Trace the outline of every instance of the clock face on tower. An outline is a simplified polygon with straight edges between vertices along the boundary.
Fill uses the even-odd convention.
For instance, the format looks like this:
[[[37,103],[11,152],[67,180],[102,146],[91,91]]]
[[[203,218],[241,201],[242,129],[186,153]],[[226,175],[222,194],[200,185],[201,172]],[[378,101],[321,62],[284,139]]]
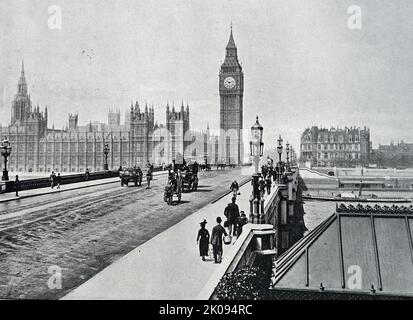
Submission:
[[[231,89],[235,87],[236,83],[235,79],[232,77],[226,77],[224,81],[224,85],[227,89]]]

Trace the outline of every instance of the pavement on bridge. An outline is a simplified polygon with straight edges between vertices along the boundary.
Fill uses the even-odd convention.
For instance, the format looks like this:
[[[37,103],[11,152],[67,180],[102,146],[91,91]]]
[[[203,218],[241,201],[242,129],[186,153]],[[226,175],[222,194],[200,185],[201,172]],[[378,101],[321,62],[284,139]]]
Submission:
[[[232,194],[229,194],[221,199],[202,208],[183,220],[135,249],[96,275],[61,299],[67,300],[110,299],[138,299],[143,300],[156,299],[174,300],[195,299],[219,265],[213,263],[212,257],[205,262],[201,260],[196,239],[199,228],[199,224],[204,218],[208,221],[207,228],[211,234],[212,227],[216,225],[216,217],[221,216],[225,221],[224,210],[225,206],[231,201]],[[241,194],[236,201],[241,209],[249,216],[249,201],[251,193],[251,183],[247,183],[239,189]],[[223,260],[232,251],[233,245],[224,245]]]
[[[15,201],[21,199],[28,198],[62,192],[97,186],[102,185],[114,183],[120,183],[120,177],[113,177],[115,178],[110,178],[79,182],[70,184],[61,185],[59,190],[55,186],[52,190],[50,187],[19,191],[19,196],[15,196],[15,192],[11,192],[5,193],[0,194],[0,203]],[[158,171],[153,173],[154,177],[155,176],[166,174],[166,171]],[[143,181],[143,185],[147,182]]]

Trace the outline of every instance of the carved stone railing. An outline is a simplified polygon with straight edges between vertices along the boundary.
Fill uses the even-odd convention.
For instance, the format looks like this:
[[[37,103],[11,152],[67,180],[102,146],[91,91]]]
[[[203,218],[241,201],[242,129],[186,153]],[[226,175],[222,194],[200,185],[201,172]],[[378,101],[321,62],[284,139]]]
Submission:
[[[226,253],[225,258],[211,277],[199,294],[197,299],[202,300],[213,300],[217,299],[216,294],[216,287],[225,274],[235,271],[243,266],[254,266],[256,258],[265,256],[269,257],[268,261],[269,267],[272,260],[270,257],[276,254],[273,241],[275,232],[271,225],[261,224],[253,224],[249,223],[243,227],[243,231],[239,238],[236,241],[231,250]]]

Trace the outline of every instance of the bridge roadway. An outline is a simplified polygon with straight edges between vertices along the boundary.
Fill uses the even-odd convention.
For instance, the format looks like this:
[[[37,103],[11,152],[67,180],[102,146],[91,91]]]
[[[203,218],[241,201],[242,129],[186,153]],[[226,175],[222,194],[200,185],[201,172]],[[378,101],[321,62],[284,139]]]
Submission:
[[[209,257],[205,262],[200,259],[196,238],[200,222],[206,219],[208,223],[207,228],[211,234],[212,229],[216,224],[215,220],[218,215],[224,218],[223,212],[225,207],[231,200],[232,194],[228,194],[217,201],[203,207],[173,226],[135,249],[65,296],[64,300],[112,299],[119,300],[125,299],[140,300],[180,300],[197,299],[199,295],[209,283],[211,278],[221,265],[213,263],[213,258]],[[251,193],[251,183],[246,183],[240,189],[240,194],[237,199],[240,209],[249,214],[249,201]],[[234,242],[229,245],[224,245],[223,267],[229,262],[228,258],[235,254],[237,246],[233,246]],[[243,181],[249,182],[250,174]],[[275,192],[273,187],[271,195]]]
[[[166,182],[166,175],[156,175],[150,190],[144,187],[121,187],[119,182],[89,186],[81,189],[64,190],[75,186],[71,185],[62,186],[62,192],[38,189],[36,192],[42,195],[13,200],[6,194],[0,195],[0,298],[51,299],[60,298],[124,255],[217,198],[227,191],[230,184],[234,179],[243,180],[242,169],[228,169],[224,171],[201,172],[198,192],[184,193],[182,203],[170,206],[163,202],[163,187]],[[61,267],[62,277],[62,289],[49,289],[47,283],[51,275],[47,270],[52,266]],[[198,225],[187,231],[195,237]],[[27,194],[35,191],[24,191]],[[2,199],[10,199],[2,203]]]

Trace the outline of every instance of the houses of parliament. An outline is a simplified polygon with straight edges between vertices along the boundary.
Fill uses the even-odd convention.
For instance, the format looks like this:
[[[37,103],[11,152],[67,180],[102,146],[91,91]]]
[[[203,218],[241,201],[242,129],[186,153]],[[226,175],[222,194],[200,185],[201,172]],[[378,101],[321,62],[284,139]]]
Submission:
[[[156,165],[168,164],[175,160],[179,161],[183,157],[202,162],[206,158],[209,163],[225,162],[234,164],[241,162],[242,97],[243,93],[243,73],[237,58],[237,51],[231,29],[230,39],[226,48],[226,57],[219,74],[220,110],[220,129],[238,132],[237,136],[231,140],[225,135],[212,134],[209,126],[204,130],[194,130],[190,128],[190,116],[189,105],[177,107],[168,103],[165,108],[165,124],[158,125],[155,121],[153,105],[140,106],[138,102],[132,103],[122,125],[119,110],[110,110],[108,114],[108,123],[92,123],[82,126],[78,125],[78,114],[69,114],[66,127],[62,129],[48,128],[48,108],[46,106],[42,111],[39,105],[33,105],[29,94],[23,62],[21,68],[21,72],[11,110],[11,123],[7,126],[0,127],[1,137],[10,140],[12,151],[9,160],[9,170],[13,172],[83,172],[87,169],[94,171],[102,171],[105,163],[104,146],[109,145],[108,166],[110,170],[137,165],[142,167],[149,161]],[[229,152],[230,148],[236,152]],[[4,165],[1,161],[0,169]]]

